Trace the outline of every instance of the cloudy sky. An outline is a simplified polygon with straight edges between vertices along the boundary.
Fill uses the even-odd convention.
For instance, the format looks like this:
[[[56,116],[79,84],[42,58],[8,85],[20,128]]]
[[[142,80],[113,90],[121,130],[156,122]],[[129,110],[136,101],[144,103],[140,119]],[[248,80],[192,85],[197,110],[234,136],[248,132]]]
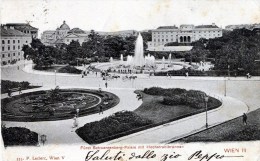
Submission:
[[[113,31],[133,29],[138,30],[153,29],[163,25],[195,24],[195,25],[215,23],[223,28],[227,25],[232,24],[260,23],[260,0],[94,0],[42,0],[2,0],[1,4],[1,23],[22,23],[30,21],[31,25],[40,29],[40,33],[45,30],[53,30],[62,24],[64,19],[71,28],[76,27],[86,30],[93,29],[99,31]]]

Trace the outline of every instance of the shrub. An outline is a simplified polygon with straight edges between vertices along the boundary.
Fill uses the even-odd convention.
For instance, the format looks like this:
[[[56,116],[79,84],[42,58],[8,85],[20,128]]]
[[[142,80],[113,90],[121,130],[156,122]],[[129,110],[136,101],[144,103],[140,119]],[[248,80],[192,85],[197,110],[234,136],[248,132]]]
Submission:
[[[5,146],[12,145],[37,145],[38,143],[38,134],[29,130],[30,129],[19,127],[9,127],[11,128],[2,127],[2,132],[4,144]]]
[[[1,80],[1,93],[7,93],[9,89],[11,89],[21,87],[21,89],[27,89],[31,88],[30,83],[26,81],[20,82],[11,81],[7,80]]]
[[[76,68],[69,65],[64,67],[63,67],[58,70],[59,73],[70,73],[77,74],[81,74],[82,70],[80,70]]]
[[[172,88],[166,89],[158,87],[153,87],[149,88],[147,90],[147,87],[144,91],[144,93],[151,95],[169,96],[173,96],[182,94],[186,92],[186,90],[184,89],[176,88]]]
[[[198,90],[188,90],[177,88],[172,88],[166,89],[158,87],[152,87],[150,88],[146,88],[144,89],[144,93],[151,95],[155,95],[162,96],[164,97],[162,103],[162,104],[169,105],[186,105],[198,109],[205,108],[205,102],[204,100],[206,93]],[[221,106],[221,102],[218,101],[211,104],[215,106],[215,104],[219,105],[220,104]],[[211,98],[210,100],[209,98],[209,104],[211,100],[212,101],[213,98]]]
[[[185,104],[184,99],[180,96],[176,96],[178,95],[170,97],[167,96],[163,98],[163,104],[168,105],[181,105]]]
[[[141,117],[136,114],[136,113],[128,111],[124,111],[122,112],[118,112],[108,117],[102,119],[102,120],[89,123],[88,123],[76,130],[76,133],[84,140],[89,143],[98,143],[100,139],[102,139],[113,136],[116,137],[118,134],[132,130],[143,126],[152,124],[152,121]]]

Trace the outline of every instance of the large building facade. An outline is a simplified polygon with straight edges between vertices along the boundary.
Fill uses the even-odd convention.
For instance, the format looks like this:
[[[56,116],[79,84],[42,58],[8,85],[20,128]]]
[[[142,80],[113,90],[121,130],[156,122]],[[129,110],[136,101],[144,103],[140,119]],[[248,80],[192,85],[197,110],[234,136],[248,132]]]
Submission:
[[[190,25],[180,25],[180,27],[179,28],[175,26],[163,26],[158,28],[154,30],[152,30],[152,41],[148,42],[148,50],[156,50],[157,47],[161,48],[165,46],[166,44],[171,43],[180,43],[180,47],[182,42],[183,43],[191,43],[200,39],[201,38],[209,39],[211,38],[222,37],[222,28],[220,28],[213,23],[212,25],[202,25],[198,26]]]
[[[81,44],[86,41],[88,40],[88,34],[84,31],[78,28],[69,29],[71,28],[65,23],[67,22],[63,21],[63,24],[55,30],[48,30],[43,32],[41,36],[41,42],[46,45],[55,46],[57,46],[63,44],[68,44],[72,41],[77,41]]]
[[[1,49],[1,65],[11,64],[24,59],[23,53],[22,49],[23,45],[30,45],[31,41],[32,41],[32,37],[37,37],[38,29],[36,31],[36,28],[32,27],[28,24],[28,25],[21,24],[21,26],[20,26],[17,24],[13,25],[15,24],[9,25],[11,24],[7,24],[5,25],[1,25],[1,43],[0,41]],[[19,30],[16,29],[23,29],[22,32]],[[25,27],[23,26],[27,26],[27,28]],[[24,29],[26,28],[27,30]]]
[[[72,41],[78,41],[82,46],[82,43],[88,41],[88,36],[90,32],[91,31],[85,31],[79,28],[75,28],[71,29],[70,28],[66,23],[67,22],[63,21],[63,24],[55,30],[47,30],[42,33],[41,38],[41,42],[45,44],[46,45],[56,46],[62,44],[68,44]],[[97,33],[102,36],[106,37],[107,36],[115,36],[126,37],[134,35],[137,35],[137,32],[134,30],[127,30],[123,31],[109,32],[104,32],[94,31]]]

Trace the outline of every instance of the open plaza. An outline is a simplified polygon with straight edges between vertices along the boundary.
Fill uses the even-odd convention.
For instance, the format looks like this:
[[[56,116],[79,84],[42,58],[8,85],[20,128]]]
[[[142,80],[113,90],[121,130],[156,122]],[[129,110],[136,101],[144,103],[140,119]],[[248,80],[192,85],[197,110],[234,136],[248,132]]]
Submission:
[[[247,113],[255,110],[259,108],[259,99],[260,77],[255,77],[248,79],[245,77],[204,77],[182,76],[157,76],[149,75],[149,73],[143,74],[115,73],[121,77],[117,78],[102,77],[101,72],[95,72],[89,71],[88,75],[82,78],[81,74],[71,74],[32,70],[32,61],[27,61],[19,64],[2,67],[2,80],[20,81],[28,81],[33,85],[38,85],[42,87],[22,91],[22,95],[28,93],[54,89],[57,85],[61,89],[88,89],[97,91],[101,90],[116,95],[120,101],[109,109],[104,109],[100,115],[100,111],[83,115],[81,109],[77,118],[77,127],[74,128],[75,118],[71,117],[54,120],[39,119],[34,121],[30,119],[24,122],[23,119],[19,120],[19,113],[14,113],[14,117],[17,114],[17,121],[13,120],[1,120],[5,127],[24,127],[39,134],[39,136],[44,135],[48,138],[45,144],[49,145],[56,144],[87,144],[81,137],[79,137],[76,132],[77,128],[89,123],[100,120],[120,111],[135,111],[141,106],[144,100],[137,99],[135,91],[153,87],[172,88],[181,88],[189,90],[197,90],[205,92],[209,96],[213,97],[221,101],[221,106],[211,110],[164,123],[120,137],[101,143],[106,145],[110,144],[127,143],[169,143],[173,141],[208,129],[235,118],[241,117],[243,113]],[[127,74],[128,76],[135,75],[136,79],[126,79]],[[12,97],[19,95],[19,91],[12,93]],[[7,98],[9,94],[2,94],[2,99]],[[92,64],[92,66],[102,66],[102,62],[98,64]],[[82,66],[77,68],[90,69]],[[115,63],[120,65],[120,59]],[[106,106],[105,101],[101,102]],[[162,118],[167,116],[159,115]],[[59,115],[57,112],[53,115]],[[206,128],[206,120],[208,125]],[[205,64],[205,71],[207,67]],[[241,127],[243,125],[241,120]]]

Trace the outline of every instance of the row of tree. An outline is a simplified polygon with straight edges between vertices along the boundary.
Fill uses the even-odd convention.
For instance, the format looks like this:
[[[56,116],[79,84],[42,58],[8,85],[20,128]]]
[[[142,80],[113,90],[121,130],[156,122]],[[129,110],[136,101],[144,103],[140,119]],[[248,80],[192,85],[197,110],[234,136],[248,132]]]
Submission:
[[[260,35],[253,31],[245,29],[238,29],[231,31],[225,31],[222,37],[206,40],[208,39],[201,39],[193,43],[193,49],[185,54],[186,60],[191,61],[199,62],[200,61],[205,61],[205,59],[211,59],[214,64],[214,69],[219,70],[239,70],[252,71],[256,69],[256,60],[260,60]]]
[[[55,63],[56,64],[69,64],[74,65],[77,63],[83,63],[88,64],[90,59],[90,61],[100,61],[98,62],[108,61],[110,57],[119,58],[122,53],[124,55],[122,56],[133,55],[135,47],[135,43],[137,36],[133,35],[133,36],[124,37],[118,36],[101,36],[92,29],[88,37],[88,41],[82,43],[82,45],[77,41],[72,41],[69,45],[64,44],[57,46],[46,46],[38,39],[33,39],[31,45],[32,46],[25,45],[23,46],[24,56],[26,59],[30,59],[39,67],[48,67]],[[144,40],[144,48],[147,49],[147,41],[151,41],[151,32],[141,32]]]

